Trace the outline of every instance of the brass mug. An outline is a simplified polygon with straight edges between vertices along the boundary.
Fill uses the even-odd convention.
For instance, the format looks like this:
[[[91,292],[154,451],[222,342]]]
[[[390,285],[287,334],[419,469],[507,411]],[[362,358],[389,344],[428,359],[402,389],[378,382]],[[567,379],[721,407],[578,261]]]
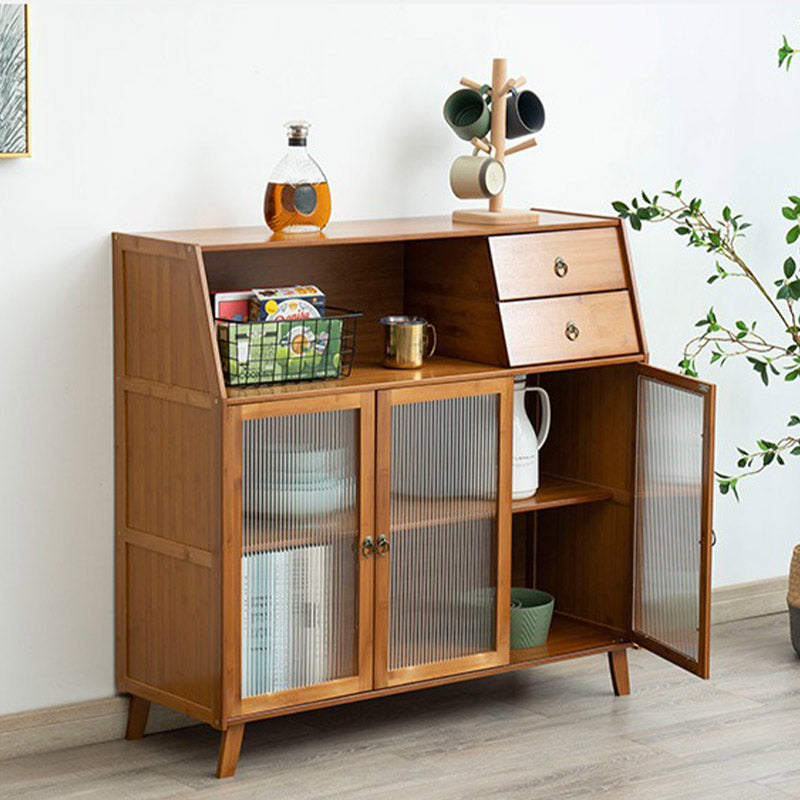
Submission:
[[[437,341],[435,327],[423,318],[414,316],[398,316],[381,317],[380,322],[384,327],[384,353],[382,362],[385,367],[401,369],[416,369],[421,367],[425,359],[431,357],[435,352]]]

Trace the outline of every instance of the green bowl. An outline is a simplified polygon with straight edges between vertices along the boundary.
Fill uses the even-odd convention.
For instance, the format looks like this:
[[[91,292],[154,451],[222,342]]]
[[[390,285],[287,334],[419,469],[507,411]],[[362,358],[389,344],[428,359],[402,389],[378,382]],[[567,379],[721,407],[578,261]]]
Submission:
[[[511,587],[510,631],[510,649],[520,649],[532,647],[544,644],[547,639],[555,605],[555,598],[549,593],[534,589],[519,587]]]

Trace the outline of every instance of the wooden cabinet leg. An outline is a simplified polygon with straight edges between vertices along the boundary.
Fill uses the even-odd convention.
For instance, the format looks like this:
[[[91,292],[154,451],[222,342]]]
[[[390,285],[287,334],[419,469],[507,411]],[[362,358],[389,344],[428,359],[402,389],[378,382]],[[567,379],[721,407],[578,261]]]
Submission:
[[[131,695],[129,702],[128,717],[125,739],[130,740],[136,740],[141,738],[144,734],[150,710],[150,701]]]
[[[630,687],[627,654],[627,649],[611,651],[608,654],[608,659],[613,689],[616,696],[630,695]]]
[[[219,751],[216,775],[219,778],[231,777],[235,774],[242,742],[245,724],[240,724],[232,725],[222,732]]]

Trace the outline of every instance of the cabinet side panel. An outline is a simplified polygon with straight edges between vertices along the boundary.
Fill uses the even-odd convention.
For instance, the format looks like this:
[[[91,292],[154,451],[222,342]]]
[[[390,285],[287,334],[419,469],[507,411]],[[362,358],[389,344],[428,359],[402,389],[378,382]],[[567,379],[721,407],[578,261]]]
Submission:
[[[204,276],[198,250],[191,246],[165,245],[163,251],[159,250],[157,242],[149,242],[145,247],[132,237],[120,237],[121,241],[117,248],[118,290],[117,335],[122,337],[116,374],[220,395],[222,387],[206,292]]]
[[[217,550],[219,539],[219,445],[217,431],[217,414],[213,411],[127,391],[125,434],[126,438],[125,489],[127,500],[125,527],[210,551]]]
[[[550,394],[553,411],[550,435],[541,452],[543,472],[603,486],[611,490],[612,500],[581,506],[543,511],[537,516],[536,581],[538,588],[553,592],[560,611],[627,632],[631,630],[633,572],[633,510],[632,499],[634,472],[636,397],[635,372],[627,365],[542,375],[541,383]]]
[[[501,366],[507,365],[505,347],[496,300],[495,283],[490,261],[487,240],[483,236],[459,239],[437,240],[407,243],[405,254],[405,286],[404,307],[405,313],[423,316],[436,327],[438,341],[437,354]]]
[[[127,670],[128,677],[140,683],[204,708],[211,709],[215,704],[219,681],[219,666],[214,654],[214,627],[209,621],[209,609],[213,607],[214,579],[210,568],[129,543],[127,547],[127,606],[129,616]]]

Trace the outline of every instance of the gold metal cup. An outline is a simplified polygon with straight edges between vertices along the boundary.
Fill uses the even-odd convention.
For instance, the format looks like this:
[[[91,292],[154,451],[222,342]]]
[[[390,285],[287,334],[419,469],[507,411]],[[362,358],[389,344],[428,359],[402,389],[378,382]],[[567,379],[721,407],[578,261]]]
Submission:
[[[435,327],[423,318],[412,316],[388,316],[381,319],[380,323],[384,326],[384,352],[382,363],[384,367],[400,369],[416,369],[421,367],[425,359],[431,357],[435,352],[437,341]]]

